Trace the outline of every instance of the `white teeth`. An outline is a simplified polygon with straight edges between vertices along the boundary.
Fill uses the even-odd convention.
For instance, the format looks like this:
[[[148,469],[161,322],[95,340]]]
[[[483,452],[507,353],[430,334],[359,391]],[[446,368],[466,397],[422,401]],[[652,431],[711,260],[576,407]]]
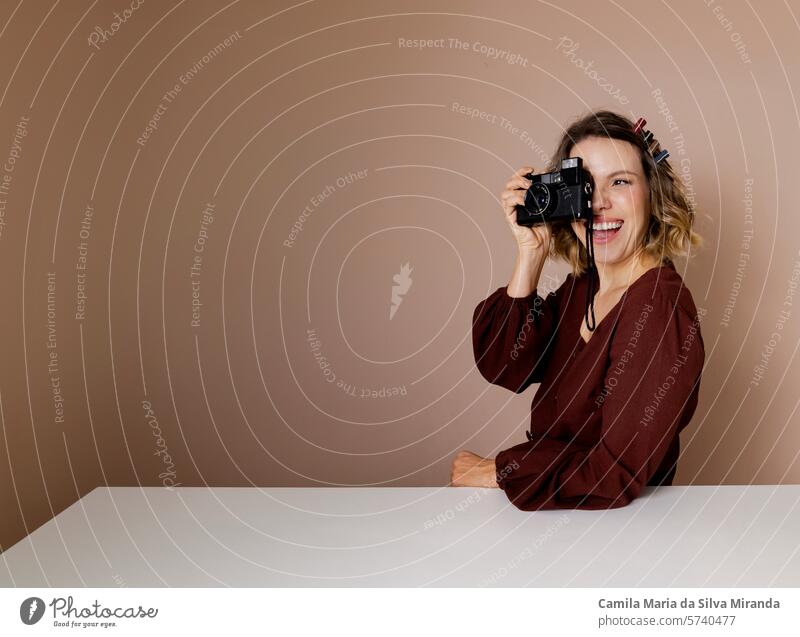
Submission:
[[[615,222],[607,222],[597,223],[593,224],[593,229],[598,230],[603,230],[616,229],[621,227],[622,222],[619,221]]]

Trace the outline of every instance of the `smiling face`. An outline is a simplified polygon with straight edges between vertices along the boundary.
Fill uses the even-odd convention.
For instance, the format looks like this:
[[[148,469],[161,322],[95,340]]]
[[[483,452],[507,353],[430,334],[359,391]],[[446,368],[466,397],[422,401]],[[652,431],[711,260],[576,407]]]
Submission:
[[[650,221],[650,197],[649,186],[642,167],[639,151],[633,144],[620,140],[594,136],[585,138],[571,148],[569,156],[582,158],[584,169],[592,175],[593,185],[592,207],[594,220],[593,240],[595,261],[598,265],[622,263],[637,257]],[[581,244],[585,246],[585,221],[578,221],[571,224]]]

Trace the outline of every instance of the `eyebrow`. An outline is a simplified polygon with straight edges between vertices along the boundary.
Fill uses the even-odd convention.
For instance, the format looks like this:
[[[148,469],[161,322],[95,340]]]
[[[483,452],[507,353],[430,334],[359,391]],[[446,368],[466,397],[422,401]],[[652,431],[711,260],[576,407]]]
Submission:
[[[635,172],[627,170],[618,170],[608,175],[609,178],[622,174],[627,174],[635,176],[639,175]]]

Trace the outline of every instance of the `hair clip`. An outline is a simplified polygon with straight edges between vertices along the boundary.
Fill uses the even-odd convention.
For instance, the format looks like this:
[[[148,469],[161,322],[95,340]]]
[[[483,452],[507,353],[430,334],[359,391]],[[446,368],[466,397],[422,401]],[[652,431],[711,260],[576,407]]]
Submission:
[[[653,153],[654,148],[659,145],[658,140],[655,139],[652,132],[644,128],[645,124],[647,123],[645,119],[640,117],[637,121],[633,128],[633,132],[640,134],[649,152],[653,157],[656,164],[658,164],[669,156],[669,153],[665,148],[656,153]]]

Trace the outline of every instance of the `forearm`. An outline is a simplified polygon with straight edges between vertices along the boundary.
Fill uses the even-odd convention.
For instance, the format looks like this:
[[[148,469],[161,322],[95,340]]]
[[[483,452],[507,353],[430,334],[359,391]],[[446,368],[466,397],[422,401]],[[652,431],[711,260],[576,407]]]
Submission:
[[[541,274],[547,255],[543,251],[536,250],[518,249],[517,256],[513,273],[507,289],[508,295],[515,298],[524,298],[536,291]]]

